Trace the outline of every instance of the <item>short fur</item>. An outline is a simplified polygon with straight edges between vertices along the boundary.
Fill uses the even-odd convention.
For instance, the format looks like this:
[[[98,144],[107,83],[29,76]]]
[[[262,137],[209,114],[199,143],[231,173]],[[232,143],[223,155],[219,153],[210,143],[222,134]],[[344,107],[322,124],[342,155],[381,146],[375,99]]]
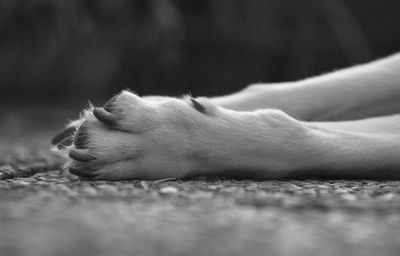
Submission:
[[[380,60],[316,77],[294,82],[252,85],[239,92],[221,97],[192,99],[188,97],[178,98],[154,96],[140,97],[129,91],[123,91],[114,97],[102,108],[91,107],[85,110],[80,119],[70,123],[67,127],[75,127],[74,142],[70,145],[61,145],[59,137],[54,143],[57,149],[66,159],[64,167],[72,173],[85,178],[107,180],[181,178],[193,176],[223,176],[268,179],[295,177],[366,178],[400,178],[400,53]]]

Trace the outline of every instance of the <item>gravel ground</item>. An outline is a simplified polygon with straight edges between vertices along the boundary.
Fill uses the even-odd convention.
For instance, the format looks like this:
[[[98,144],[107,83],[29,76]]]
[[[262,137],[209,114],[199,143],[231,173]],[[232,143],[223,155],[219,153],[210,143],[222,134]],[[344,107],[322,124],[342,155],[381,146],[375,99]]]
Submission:
[[[47,150],[50,136],[61,123],[55,121],[50,124],[43,123],[32,128],[30,113],[19,114],[20,118],[11,117],[4,112],[0,112],[0,201],[0,255],[28,255],[32,256],[61,255],[276,255],[400,255],[400,181],[292,180],[280,181],[272,180],[268,181],[205,179],[151,182],[147,181],[98,182],[84,181],[60,173],[58,169],[58,159]],[[9,126],[10,119],[14,118],[15,127]]]

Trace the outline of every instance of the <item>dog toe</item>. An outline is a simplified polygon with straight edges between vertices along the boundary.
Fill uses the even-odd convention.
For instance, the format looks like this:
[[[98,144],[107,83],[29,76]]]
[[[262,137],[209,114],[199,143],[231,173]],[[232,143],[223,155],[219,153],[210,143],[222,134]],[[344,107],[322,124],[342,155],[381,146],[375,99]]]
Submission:
[[[65,139],[69,137],[72,137],[76,130],[76,127],[74,126],[70,126],[72,127],[68,127],[60,132],[56,135],[55,135],[51,141],[52,145],[55,145],[60,143]]]
[[[84,178],[92,179],[99,175],[92,172],[85,170],[87,169],[83,169],[75,168],[71,167],[70,169],[69,167],[69,172],[74,175]]]
[[[87,148],[88,142],[88,133],[86,125],[86,120],[79,128],[76,132],[73,140],[74,144],[77,149],[83,149]]]
[[[73,141],[73,137],[71,136],[64,138],[61,142],[57,143],[56,146],[59,150],[63,149],[71,145],[72,145]]]
[[[86,151],[74,149],[71,149],[69,152],[69,157],[75,160],[83,162],[87,162],[91,161],[96,160],[96,157],[87,153]]]
[[[93,115],[101,122],[111,126],[115,126],[117,122],[117,117],[113,114],[109,112],[102,108],[95,108],[93,111]]]
[[[104,109],[109,112],[111,112],[114,106],[117,101],[117,97],[119,96],[114,96],[103,105],[103,109]]]

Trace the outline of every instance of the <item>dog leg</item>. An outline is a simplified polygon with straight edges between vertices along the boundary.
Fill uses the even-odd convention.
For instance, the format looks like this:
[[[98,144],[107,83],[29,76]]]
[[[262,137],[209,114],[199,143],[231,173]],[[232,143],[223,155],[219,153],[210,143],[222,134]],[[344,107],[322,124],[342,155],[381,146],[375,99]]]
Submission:
[[[238,110],[252,110],[264,108],[277,108],[300,120],[344,120],[357,119],[374,116],[392,114],[400,111],[400,53],[380,60],[319,76],[295,82],[289,82],[280,84],[266,85],[261,84],[249,86],[249,87],[240,92],[225,96],[212,98],[213,103],[223,107]]]
[[[139,178],[144,179],[177,178],[203,175],[208,176],[218,176],[266,178],[276,178],[283,177],[294,171],[308,168],[311,150],[307,149],[310,144],[310,139],[307,127],[281,111],[273,110],[266,110],[250,112],[239,112],[218,107],[206,99],[180,99],[170,98],[160,101],[145,100],[129,92],[125,91],[110,100],[103,108],[91,108],[85,111],[73,135],[73,144],[59,148],[65,157],[64,167],[73,174],[89,179],[98,179],[115,180]]]
[[[377,117],[366,119],[353,121],[331,122],[307,122],[306,125],[312,132],[315,144],[312,147],[317,153],[312,160],[314,168],[307,170],[293,173],[292,177],[297,176],[314,176],[324,178],[400,178],[400,115],[390,115],[392,116]]]
[[[179,99],[171,98],[160,101],[145,100],[131,93],[124,91],[109,101],[104,107],[86,110],[73,136],[73,144],[62,149],[67,157],[64,167],[72,173],[85,178],[115,180],[140,178],[145,179],[176,178],[195,176],[215,176],[257,178],[283,178],[301,176],[356,178],[381,177],[400,177],[396,172],[400,167],[400,134],[400,115],[347,122],[305,122],[297,120],[278,110],[266,109],[249,112],[239,112],[216,106],[207,99]]]

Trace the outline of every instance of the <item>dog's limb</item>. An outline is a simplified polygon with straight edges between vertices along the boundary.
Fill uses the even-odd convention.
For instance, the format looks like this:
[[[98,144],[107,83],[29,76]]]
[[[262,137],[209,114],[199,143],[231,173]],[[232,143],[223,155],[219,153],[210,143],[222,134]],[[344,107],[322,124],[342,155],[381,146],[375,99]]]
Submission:
[[[64,167],[74,174],[89,179],[103,179],[114,180],[139,178],[144,179],[179,178],[193,176],[215,176],[257,178],[284,178],[298,176],[376,178],[400,177],[396,172],[400,167],[400,147],[399,142],[400,116],[385,117],[345,122],[305,122],[294,119],[282,111],[266,109],[249,112],[239,112],[219,107],[206,99],[176,99],[172,98],[157,102],[143,99],[126,91],[116,96],[103,107],[84,111],[83,121],[74,133],[73,144],[64,149],[68,155]]]
[[[227,148],[223,149],[226,154],[232,154],[229,158],[231,162],[226,162],[229,172],[221,173],[225,176],[230,176],[236,174],[240,177],[267,178],[303,178],[307,177],[326,178],[357,178],[361,179],[372,178],[377,179],[400,178],[400,115],[385,116],[353,121],[331,122],[302,122],[291,118],[282,112],[267,110],[260,110],[255,112],[251,127],[246,128],[247,132],[235,137],[235,149]]]
[[[308,122],[311,124],[324,127],[328,127],[332,129],[345,130],[345,131],[354,132],[373,135],[377,136],[386,137],[400,136],[400,114],[396,114],[387,116],[375,117],[365,119],[349,121],[320,122]]]
[[[400,54],[396,54],[380,60],[319,76],[295,82],[290,82],[272,85],[252,85],[240,92],[225,96],[213,98],[212,101],[217,105],[236,110],[251,110],[263,108],[277,108],[282,110],[294,117],[303,120],[347,120],[388,114],[399,112],[400,108]]]
[[[393,116],[378,117],[355,121],[333,122],[310,122],[304,123],[311,131],[312,136],[314,143],[311,147],[314,155],[311,160],[313,168],[304,171],[294,172],[289,176],[310,176],[336,178],[400,178],[400,115],[391,115]]]
[[[171,98],[161,101],[145,100],[125,91],[115,97],[102,108],[85,110],[82,116],[83,122],[79,124],[73,136],[73,144],[62,149],[66,156],[64,167],[74,174],[89,179],[105,179],[114,180],[139,178],[144,179],[177,178],[202,175],[211,176],[236,176],[262,178],[274,178],[283,177],[294,170],[301,170],[308,167],[308,151],[305,145],[309,144],[307,129],[299,122],[281,111],[265,110],[250,112],[238,112],[221,108],[204,99],[177,99]]]

